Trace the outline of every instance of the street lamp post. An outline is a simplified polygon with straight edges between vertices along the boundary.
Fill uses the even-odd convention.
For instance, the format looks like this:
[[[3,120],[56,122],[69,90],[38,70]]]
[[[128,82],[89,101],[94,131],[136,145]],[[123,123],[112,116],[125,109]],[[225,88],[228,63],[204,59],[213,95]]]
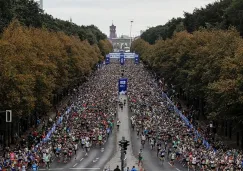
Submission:
[[[125,163],[124,162],[126,154],[127,147],[130,145],[129,142],[130,141],[125,140],[125,136],[124,138],[123,136],[121,141],[119,141],[119,145],[121,148],[121,170],[123,171],[124,169],[124,165]]]
[[[5,149],[6,143],[6,139],[7,141],[7,146],[9,146],[10,142],[11,131],[11,127],[7,127],[11,125],[7,124],[12,122],[12,110],[6,110],[4,111],[0,111],[0,115],[1,113],[5,113],[6,114],[6,118],[5,123],[6,121],[5,126],[4,137],[3,144]],[[7,136],[8,138],[8,139],[6,138]]]
[[[132,32],[132,28],[133,20],[129,21],[131,22],[130,29],[130,50],[131,52],[131,48],[132,38],[131,34]]]

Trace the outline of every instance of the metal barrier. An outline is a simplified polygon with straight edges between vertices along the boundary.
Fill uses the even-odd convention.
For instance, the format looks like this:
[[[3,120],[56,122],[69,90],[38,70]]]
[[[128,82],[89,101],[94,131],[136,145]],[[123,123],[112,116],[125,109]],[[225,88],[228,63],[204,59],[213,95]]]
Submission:
[[[182,113],[174,104],[167,95],[166,93],[162,92],[162,98],[166,99],[167,101],[167,103],[168,101],[171,106],[172,104],[174,108],[174,112],[180,116],[180,117],[190,129],[193,129],[194,128],[192,124],[189,121]],[[198,131],[194,129],[194,133],[196,136],[198,140],[199,138],[203,140],[203,144],[207,149],[210,148],[210,144],[203,138],[205,137],[202,137]]]

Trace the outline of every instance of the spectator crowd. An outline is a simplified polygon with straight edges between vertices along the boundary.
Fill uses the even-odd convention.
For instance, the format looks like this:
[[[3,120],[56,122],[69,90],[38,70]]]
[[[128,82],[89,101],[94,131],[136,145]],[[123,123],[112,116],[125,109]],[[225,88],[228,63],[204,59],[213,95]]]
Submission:
[[[79,148],[83,148],[86,152],[87,156],[92,147],[97,146],[101,147],[105,143],[112,132],[116,114],[117,94],[117,77],[119,70],[116,69],[117,65],[109,65],[98,68],[89,78],[87,82],[84,83],[76,89],[75,93],[66,105],[59,112],[55,119],[50,118],[42,128],[38,130],[34,130],[29,134],[27,139],[21,139],[18,145],[5,148],[3,156],[0,157],[0,171],[8,170],[15,171],[38,170],[38,168],[43,167],[49,168],[52,161],[62,162],[67,163],[76,153]]]
[[[132,128],[136,131],[139,138],[141,138],[141,144],[143,139],[150,145],[152,150],[157,149],[157,155],[161,160],[166,154],[168,159],[172,165],[177,161],[176,163],[180,163],[184,166],[195,171],[201,170],[234,171],[232,170],[241,171],[243,167],[243,155],[241,150],[226,148],[222,149],[218,148],[217,149],[203,140],[204,134],[203,132],[198,132],[194,126],[189,123],[191,119],[186,118],[184,115],[178,113],[178,109],[174,106],[170,99],[168,99],[161,88],[164,82],[158,79],[151,73],[144,68],[143,64],[137,65],[126,63],[126,70],[129,83],[129,88],[128,92],[130,108],[133,115],[131,119]]]

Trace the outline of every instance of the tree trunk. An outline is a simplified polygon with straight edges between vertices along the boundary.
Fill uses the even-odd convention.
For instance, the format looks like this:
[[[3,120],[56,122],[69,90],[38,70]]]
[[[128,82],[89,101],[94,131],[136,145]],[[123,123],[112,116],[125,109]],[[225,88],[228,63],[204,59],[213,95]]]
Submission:
[[[232,121],[230,119],[229,124],[229,137],[231,141],[232,138]]]
[[[203,101],[201,97],[199,99],[199,117],[201,117],[203,113]]]
[[[186,98],[187,104],[188,104],[190,99],[189,98],[189,91],[187,91]]]
[[[182,92],[183,92],[181,87],[180,89],[179,87],[179,98],[183,97],[182,96]]]
[[[11,140],[11,132],[10,123],[7,123],[7,127],[8,141],[8,146],[10,146]]]
[[[226,120],[224,126],[225,124],[225,135],[227,138],[228,134],[228,122]]]
[[[241,132],[241,149],[243,149],[243,129]]]
[[[241,133],[237,132],[237,148],[239,146],[240,142],[240,134]]]

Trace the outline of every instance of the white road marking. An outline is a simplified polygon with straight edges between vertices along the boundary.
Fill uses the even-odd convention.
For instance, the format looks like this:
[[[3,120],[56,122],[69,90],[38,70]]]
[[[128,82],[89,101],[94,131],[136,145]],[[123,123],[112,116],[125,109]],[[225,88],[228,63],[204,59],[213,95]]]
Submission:
[[[177,171],[180,171],[180,169],[176,168]]]
[[[84,158],[81,158],[80,161],[81,162]]]
[[[100,170],[100,168],[70,168],[68,169],[79,170]]]
[[[74,167],[79,163],[77,163],[72,167]]]
[[[172,166],[170,162],[167,163],[171,166]]]

